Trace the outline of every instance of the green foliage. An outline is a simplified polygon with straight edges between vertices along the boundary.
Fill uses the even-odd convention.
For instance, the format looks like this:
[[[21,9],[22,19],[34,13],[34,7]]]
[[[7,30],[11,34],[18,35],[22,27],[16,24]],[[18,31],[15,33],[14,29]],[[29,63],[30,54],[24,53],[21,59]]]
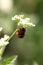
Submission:
[[[17,56],[13,56],[9,58],[4,60],[2,63],[2,65],[14,65],[15,61],[17,58]]]

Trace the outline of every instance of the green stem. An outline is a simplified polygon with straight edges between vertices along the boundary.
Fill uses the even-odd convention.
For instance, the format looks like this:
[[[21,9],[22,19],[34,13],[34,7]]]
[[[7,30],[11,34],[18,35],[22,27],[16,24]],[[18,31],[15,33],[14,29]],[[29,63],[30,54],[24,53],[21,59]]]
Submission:
[[[8,41],[14,36],[18,29],[16,29],[11,35],[9,39],[8,40]]]

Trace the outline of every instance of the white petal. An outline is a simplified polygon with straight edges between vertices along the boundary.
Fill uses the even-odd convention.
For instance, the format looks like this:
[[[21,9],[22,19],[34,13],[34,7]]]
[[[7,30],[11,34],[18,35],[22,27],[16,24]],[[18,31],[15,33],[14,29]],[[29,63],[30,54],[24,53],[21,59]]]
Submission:
[[[5,40],[1,41],[0,39],[0,46],[5,46],[9,44],[9,42],[7,41],[3,41]]]
[[[4,40],[10,39],[9,38],[9,36],[8,35],[4,35]]]
[[[23,15],[14,15],[16,16],[12,17],[12,20],[17,20],[18,19],[19,20],[25,16]]]
[[[4,45],[8,45],[9,43],[7,40],[4,44]]]
[[[28,27],[28,26],[32,27],[30,26],[34,26],[36,25],[30,22],[30,18],[23,18],[25,19],[21,19],[18,24],[18,26]]]
[[[9,44],[10,43],[6,40],[10,37],[8,35],[4,35],[4,38],[1,38],[0,41],[0,46],[5,46]]]
[[[25,18],[25,20],[29,21],[31,19],[29,18]]]

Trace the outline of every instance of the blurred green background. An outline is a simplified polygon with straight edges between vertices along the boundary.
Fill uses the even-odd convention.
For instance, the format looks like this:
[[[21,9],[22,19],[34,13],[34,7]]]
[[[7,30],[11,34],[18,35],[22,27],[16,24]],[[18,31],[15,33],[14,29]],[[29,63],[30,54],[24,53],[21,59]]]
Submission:
[[[17,14],[23,14],[27,17],[30,17],[32,22],[36,25],[36,27],[28,28],[27,32],[26,33],[24,38],[22,39],[18,39],[16,36],[16,35],[10,40],[10,44],[7,46],[3,55],[3,58],[8,58],[10,56],[14,55],[18,55],[17,64],[18,65],[35,65],[34,63],[35,62],[39,63],[37,64],[36,65],[42,65],[43,65],[43,0],[0,0],[0,26],[4,27],[3,28],[2,36],[3,34],[7,34],[11,35],[14,30],[16,29],[16,25],[14,21],[11,20],[12,16],[16,15]],[[1,38],[1,34],[0,36]]]

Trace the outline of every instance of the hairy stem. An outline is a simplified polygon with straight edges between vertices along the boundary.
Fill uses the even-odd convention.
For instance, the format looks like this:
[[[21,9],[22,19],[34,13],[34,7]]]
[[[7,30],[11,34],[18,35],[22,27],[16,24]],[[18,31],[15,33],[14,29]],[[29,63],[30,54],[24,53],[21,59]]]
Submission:
[[[11,35],[9,39],[8,38],[8,42],[11,38],[12,40],[13,35],[14,36],[18,29],[16,29]]]

